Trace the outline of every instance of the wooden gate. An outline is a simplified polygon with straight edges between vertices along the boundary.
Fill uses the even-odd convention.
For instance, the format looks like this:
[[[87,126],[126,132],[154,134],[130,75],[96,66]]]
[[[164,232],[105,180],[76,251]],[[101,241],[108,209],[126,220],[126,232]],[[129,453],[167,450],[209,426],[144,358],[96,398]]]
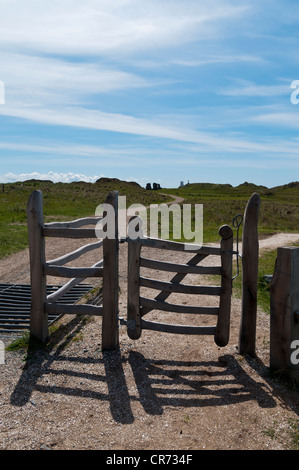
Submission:
[[[126,320],[118,318],[118,254],[119,246],[118,223],[118,191],[111,191],[105,202],[114,208],[114,237],[108,237],[86,245],[59,258],[47,262],[45,258],[45,237],[82,238],[97,238],[96,228],[81,228],[85,226],[96,225],[100,219],[95,217],[89,217],[67,222],[44,223],[42,191],[34,191],[29,197],[27,211],[31,282],[31,301],[30,334],[45,343],[49,337],[48,322],[48,314],[57,314],[98,315],[102,316],[102,350],[116,349],[119,344],[119,322],[126,325],[128,334],[131,339],[139,339],[143,329],[180,334],[205,335],[214,335],[216,344],[223,347],[228,343],[229,337],[232,284],[232,256],[239,253],[233,251],[233,232],[231,226],[225,225],[219,228],[220,246],[194,246],[186,251],[185,244],[160,239],[127,237],[124,241],[128,243],[128,303]],[[256,297],[257,287],[258,245],[257,225],[260,202],[259,194],[253,193],[245,209],[242,249],[242,314],[239,341],[239,354],[255,354]],[[58,304],[58,299],[74,286],[89,277],[103,277],[103,300],[101,306],[89,305]],[[209,326],[178,325],[145,320],[144,316],[153,310],[189,314],[210,315],[216,318],[215,325]],[[141,251],[145,246],[161,250],[184,251],[195,254],[185,265],[144,258]],[[178,305],[167,302],[167,298],[174,292],[189,295],[211,295],[219,297],[218,307]],[[64,267],[68,262],[76,259],[85,253],[103,246],[103,258],[90,267]],[[219,275],[220,286],[185,285],[180,282],[188,275],[193,274]],[[55,293],[46,295],[46,275],[70,278],[68,282]],[[170,282],[147,278],[140,274],[143,267],[158,271],[166,271],[175,273]],[[219,266],[199,266],[200,261],[211,255],[219,257]],[[140,295],[141,286],[160,291],[153,300]]]
[[[118,191],[111,191],[106,200],[106,204],[110,204],[114,209],[115,217],[114,223],[115,231],[114,238],[105,238],[83,246],[54,260],[46,261],[45,256],[45,241],[46,237],[83,239],[88,238],[95,239],[97,236],[95,228],[81,228],[85,226],[96,225],[101,219],[97,217],[88,217],[68,222],[62,222],[44,223],[43,208],[43,197],[41,191],[34,191],[29,198],[27,206],[27,215],[30,258],[31,292],[30,335],[45,343],[49,337],[48,322],[48,314],[102,315],[102,349],[115,349],[118,345]],[[87,305],[60,304],[56,301],[75,285],[87,278],[103,277],[103,301],[101,306]],[[91,267],[65,267],[64,265],[78,258],[86,252],[100,248],[103,247],[103,259],[99,260]],[[62,277],[71,279],[55,293],[46,295],[46,275]]]
[[[187,252],[196,253],[187,264],[178,264],[143,258],[141,251],[143,247],[180,251],[185,251],[184,243],[148,238],[128,239],[128,294],[127,331],[130,338],[135,340],[140,338],[143,329],[180,334],[207,335],[214,335],[214,339],[217,345],[224,346],[228,343],[229,337],[232,283],[233,232],[230,226],[224,225],[219,230],[221,241],[219,247],[203,246],[196,246]],[[157,310],[187,314],[207,314],[216,317],[216,326],[198,326],[176,325],[145,320],[144,316],[152,310]],[[165,302],[172,292],[183,293],[187,295],[194,294],[219,296],[219,307],[177,305]],[[213,286],[186,285],[181,283],[185,276],[192,273],[201,274],[219,275],[221,280],[219,287]],[[141,276],[140,267],[150,268],[158,271],[166,271],[176,273],[169,283]],[[219,266],[197,266],[201,261],[209,255],[218,255],[220,260]],[[142,286],[161,291],[153,300],[140,296],[140,290]]]

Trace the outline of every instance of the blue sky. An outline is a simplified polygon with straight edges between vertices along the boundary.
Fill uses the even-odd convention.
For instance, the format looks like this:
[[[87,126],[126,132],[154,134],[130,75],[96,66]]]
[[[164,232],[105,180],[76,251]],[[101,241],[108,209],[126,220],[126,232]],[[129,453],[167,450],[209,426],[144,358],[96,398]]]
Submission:
[[[299,78],[298,42],[299,2],[286,0],[235,1],[165,0],[44,0],[0,0],[0,75],[5,101],[0,99],[0,182],[23,180],[34,177],[57,181],[94,180],[104,175],[141,183],[158,182],[163,187],[176,187],[183,181],[239,184],[246,181],[271,187],[298,180],[299,160],[299,106],[291,102],[291,83]]]

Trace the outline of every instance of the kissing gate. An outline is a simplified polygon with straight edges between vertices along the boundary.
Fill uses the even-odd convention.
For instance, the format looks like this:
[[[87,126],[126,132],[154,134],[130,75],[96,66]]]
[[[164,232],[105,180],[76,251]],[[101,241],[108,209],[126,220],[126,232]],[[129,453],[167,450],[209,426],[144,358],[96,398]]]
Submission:
[[[141,257],[141,247],[148,246],[160,249],[184,251],[184,244],[158,239],[142,238],[134,240],[128,238],[128,301],[127,324],[128,334],[131,339],[138,339],[143,329],[147,329],[165,332],[183,334],[214,335],[216,344],[223,347],[228,343],[229,335],[230,311],[232,284],[233,233],[231,228],[227,225],[220,228],[221,243],[220,247],[201,246],[187,252],[197,253],[186,265],[164,262]],[[212,315],[217,317],[217,327],[173,325],[147,321],[141,318],[152,310],[170,311],[179,313]],[[191,294],[218,295],[220,299],[218,307],[200,307],[171,304],[164,302],[172,292]],[[221,286],[202,286],[179,284],[188,273],[199,274],[212,274],[221,276]],[[169,283],[140,276],[140,266],[160,271],[168,271],[176,273]],[[218,267],[210,266],[198,266],[199,262],[210,255],[219,255],[222,264]],[[140,286],[151,287],[149,288],[160,290],[160,294],[153,300],[145,298],[140,296]]]
[[[118,313],[119,278],[118,267],[119,246],[118,225],[118,191],[110,191],[105,202],[114,208],[114,237],[107,237],[79,248],[54,260],[45,261],[45,237],[80,238],[97,238],[96,229],[81,227],[95,225],[102,219],[95,217],[88,217],[68,222],[44,223],[43,212],[43,199],[41,191],[34,191],[29,197],[27,211],[31,282],[31,300],[30,335],[45,343],[49,337],[48,314],[98,315],[102,317],[102,350],[116,349],[119,344],[119,324],[126,325],[129,338],[136,340],[141,336],[143,329],[178,334],[213,335],[216,344],[222,347],[228,344],[229,338],[232,283],[232,265],[233,255],[240,256],[233,248],[233,229],[226,224],[219,228],[220,246],[194,246],[186,251],[183,243],[145,237],[135,239],[128,237],[124,240],[128,245],[128,280],[127,319],[120,319]],[[247,204],[244,215],[242,247],[243,285],[243,301],[239,345],[240,353],[254,355],[255,341],[258,247],[257,224],[260,201],[260,196],[254,192]],[[68,305],[57,303],[63,294],[88,277],[103,277],[103,297],[101,306],[91,305]],[[212,315],[215,319],[215,326],[198,326],[176,325],[145,320],[144,316],[153,310],[181,313]],[[218,307],[178,305],[166,301],[172,292],[188,295],[211,295],[220,297]],[[184,251],[193,255],[185,265],[144,258],[141,252],[145,247],[176,252]],[[188,273],[218,275],[220,279],[220,286],[190,285],[180,283]],[[64,265],[101,246],[103,250],[103,258],[90,267],[65,267]],[[165,271],[175,273],[170,282],[141,276],[140,267],[150,268],[156,272]],[[53,294],[46,295],[47,275],[71,279]],[[219,266],[199,266],[200,261],[211,255],[219,257]],[[153,300],[139,295],[142,286],[160,291]]]

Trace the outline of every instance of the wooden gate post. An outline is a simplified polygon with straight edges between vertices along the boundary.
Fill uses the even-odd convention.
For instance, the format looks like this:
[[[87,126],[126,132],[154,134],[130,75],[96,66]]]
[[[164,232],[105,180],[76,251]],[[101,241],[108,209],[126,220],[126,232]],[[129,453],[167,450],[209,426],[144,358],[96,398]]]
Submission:
[[[221,277],[221,289],[219,311],[217,325],[215,335],[215,340],[216,344],[222,347],[227,345],[229,340],[230,324],[231,299],[232,289],[232,263],[233,241],[233,232],[230,226],[226,225],[219,228],[219,233],[221,237],[221,264],[222,268]]]
[[[242,246],[242,313],[239,340],[239,354],[243,355],[247,354],[251,356],[255,356],[256,333],[257,297],[258,269],[259,245],[258,236],[258,219],[261,201],[260,197],[257,193],[253,193],[247,204],[244,215]]]
[[[114,219],[113,221],[115,229],[114,238],[104,237],[103,242],[103,304],[102,331],[102,350],[113,350],[118,348],[119,344],[118,313],[118,299],[119,295],[118,274],[118,258],[119,254],[118,225],[118,191],[112,191],[107,195],[106,204],[110,204],[114,210]]]
[[[45,255],[45,240],[42,234],[42,228],[44,223],[43,214],[43,197],[41,191],[35,191],[30,194],[27,206],[28,238],[29,242],[30,264],[31,294],[30,329],[30,335],[45,344],[49,336],[48,323],[48,316],[44,309],[44,305],[46,301],[46,277],[44,273]]]
[[[128,239],[128,279],[127,312],[127,330],[128,336],[132,339],[136,340],[140,338],[142,331],[141,325],[140,304],[140,286],[139,282],[140,270],[140,259],[141,245],[136,241]]]
[[[270,368],[276,371],[286,374],[299,384],[299,247],[279,247],[277,250],[277,257],[274,274],[270,286]]]

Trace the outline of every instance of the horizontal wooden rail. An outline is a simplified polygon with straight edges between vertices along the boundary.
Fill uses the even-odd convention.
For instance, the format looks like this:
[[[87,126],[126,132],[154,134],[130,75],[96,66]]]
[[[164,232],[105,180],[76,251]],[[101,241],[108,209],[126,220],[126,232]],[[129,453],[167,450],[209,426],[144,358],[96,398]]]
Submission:
[[[86,218],[82,218],[70,221],[60,222],[55,222],[45,223],[44,226],[46,228],[76,228],[88,225],[96,225],[103,218],[95,217],[84,217]]]
[[[188,248],[187,250],[185,244],[181,242],[177,242],[155,238],[149,238],[145,237],[143,238],[139,238],[134,241],[138,242],[142,246],[163,249],[173,250],[186,252],[204,254],[209,255],[220,255],[221,251],[219,247],[208,246],[192,244],[187,244]],[[192,249],[188,249],[191,247],[192,245]]]
[[[160,281],[154,279],[146,278],[140,276],[140,286],[142,286],[162,291],[171,292],[191,294],[210,295],[220,295],[221,291],[221,287],[215,286],[205,286],[189,285],[177,283]]]
[[[201,274],[221,275],[221,266],[191,266],[187,264],[185,265],[181,264],[169,263],[156,260],[147,259],[147,258],[140,257],[140,266],[153,269],[164,271],[180,273]]]
[[[87,267],[89,268],[81,267],[72,267],[52,266],[45,263],[44,270],[45,274],[50,276],[70,278],[75,278],[75,277],[79,278],[96,277],[103,277],[103,268],[99,267]]]
[[[142,329],[144,329],[162,332],[169,333],[188,335],[214,335],[217,327],[209,326],[198,326],[180,325],[168,324],[150,321],[147,321],[141,318],[141,323]]]
[[[184,305],[177,305],[162,301],[157,301],[157,300],[140,297],[140,306],[143,307],[149,308],[153,310],[159,310],[187,314],[199,314],[214,315],[218,315],[219,311],[219,307],[203,307]],[[142,309],[141,311],[141,317],[142,315]]]
[[[69,304],[45,303],[44,309],[47,314],[64,314],[85,315],[89,315],[102,316],[102,312],[103,310],[102,306],[98,306],[82,304],[78,305],[78,304],[72,305],[74,304]]]
[[[71,238],[77,239],[80,238],[97,238],[95,228],[62,228],[48,227],[44,226],[42,229],[42,236],[45,237]]]
[[[83,281],[84,279],[73,278],[65,284],[55,292],[51,294],[49,294],[46,298],[47,302],[51,303],[54,302],[58,301],[62,296],[71,290],[71,288]]]
[[[189,266],[195,266],[208,256],[209,255],[200,254],[196,253],[186,264]],[[177,273],[171,278],[170,282],[173,283],[180,283],[186,277],[188,273],[186,272],[184,273]],[[168,298],[171,293],[172,292],[163,291],[159,292],[155,298],[157,300],[164,301]],[[143,313],[150,313],[148,312],[152,309],[145,309],[145,306],[143,309]]]
[[[51,303],[57,301],[73,287],[78,284],[84,281],[87,278],[83,277],[85,278],[74,278],[69,281],[56,291],[54,293],[50,294],[46,297],[47,302]],[[92,267],[94,268],[103,266],[103,259],[93,265]]]
[[[78,258],[84,254],[94,249],[100,248],[103,244],[103,240],[100,240],[100,241],[85,245],[72,252],[66,254],[60,257],[53,260],[47,262],[48,265],[59,265],[61,266],[65,264]]]

